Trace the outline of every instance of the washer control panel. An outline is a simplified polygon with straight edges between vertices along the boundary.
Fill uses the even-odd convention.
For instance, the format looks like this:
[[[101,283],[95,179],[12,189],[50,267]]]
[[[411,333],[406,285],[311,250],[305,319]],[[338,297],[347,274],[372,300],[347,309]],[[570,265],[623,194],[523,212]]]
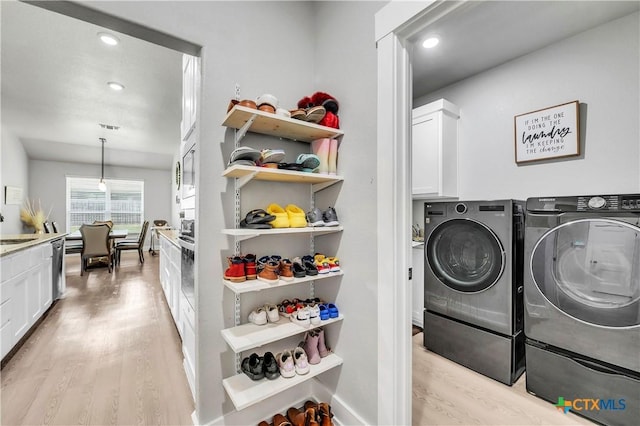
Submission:
[[[526,204],[528,212],[546,212],[555,214],[563,212],[633,212],[635,213],[640,212],[640,194],[624,194],[620,195],[600,195],[547,197],[541,198],[529,198]]]

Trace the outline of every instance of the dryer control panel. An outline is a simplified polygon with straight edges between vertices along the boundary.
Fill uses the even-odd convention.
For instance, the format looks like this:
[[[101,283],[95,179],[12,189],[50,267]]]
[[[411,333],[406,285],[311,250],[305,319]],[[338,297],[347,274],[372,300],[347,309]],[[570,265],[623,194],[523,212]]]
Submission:
[[[622,195],[592,195],[582,196],[529,198],[526,204],[528,212],[546,212],[550,213],[573,212],[593,212],[604,211],[608,212],[625,211],[640,212],[640,194],[626,194]]]

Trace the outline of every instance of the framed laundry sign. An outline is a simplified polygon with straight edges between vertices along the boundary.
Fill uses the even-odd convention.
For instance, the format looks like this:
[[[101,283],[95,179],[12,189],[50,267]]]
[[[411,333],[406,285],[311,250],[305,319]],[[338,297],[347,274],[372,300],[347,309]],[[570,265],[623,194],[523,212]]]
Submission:
[[[5,186],[5,205],[21,205],[23,202],[23,188],[15,186]]]
[[[517,164],[549,159],[574,156],[580,155],[579,136],[579,101],[571,102],[530,112],[515,116],[514,120],[515,136],[515,160]]]

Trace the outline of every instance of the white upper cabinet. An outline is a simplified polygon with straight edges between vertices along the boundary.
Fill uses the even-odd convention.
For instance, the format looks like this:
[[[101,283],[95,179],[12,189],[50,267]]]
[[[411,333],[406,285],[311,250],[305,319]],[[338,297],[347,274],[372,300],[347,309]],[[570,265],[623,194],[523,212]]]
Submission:
[[[196,99],[197,81],[199,70],[197,64],[198,58],[184,54],[183,59],[182,67],[183,72],[182,81],[183,86],[182,99],[182,112],[181,133],[181,137],[183,141],[187,139],[195,127],[197,110],[196,105]]]
[[[445,99],[441,99],[414,109],[412,115],[412,152],[411,156],[412,174],[412,199],[422,199],[444,197],[458,197],[458,191],[457,124],[459,117],[459,108]]]

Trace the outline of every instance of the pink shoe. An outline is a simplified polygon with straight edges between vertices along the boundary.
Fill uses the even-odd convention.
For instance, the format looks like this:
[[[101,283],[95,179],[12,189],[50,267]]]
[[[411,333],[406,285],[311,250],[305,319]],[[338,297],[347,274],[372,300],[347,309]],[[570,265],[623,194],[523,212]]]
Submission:
[[[318,351],[321,358],[323,358],[329,355],[330,354],[330,350],[326,347],[324,330],[325,329],[321,328],[317,330],[318,336]]]
[[[316,171],[322,174],[328,174],[329,170],[329,156],[331,145],[331,140],[327,138],[323,138],[312,141],[311,146],[313,153],[320,159],[320,164]]]
[[[321,357],[318,350],[319,336],[316,330],[312,330],[305,334],[305,341],[299,345],[303,348],[307,355],[309,364],[319,364],[321,360]]]
[[[303,348],[297,346],[293,351],[293,355],[295,366],[295,370],[297,374],[302,375],[309,373],[310,367],[308,361],[307,356]]]

